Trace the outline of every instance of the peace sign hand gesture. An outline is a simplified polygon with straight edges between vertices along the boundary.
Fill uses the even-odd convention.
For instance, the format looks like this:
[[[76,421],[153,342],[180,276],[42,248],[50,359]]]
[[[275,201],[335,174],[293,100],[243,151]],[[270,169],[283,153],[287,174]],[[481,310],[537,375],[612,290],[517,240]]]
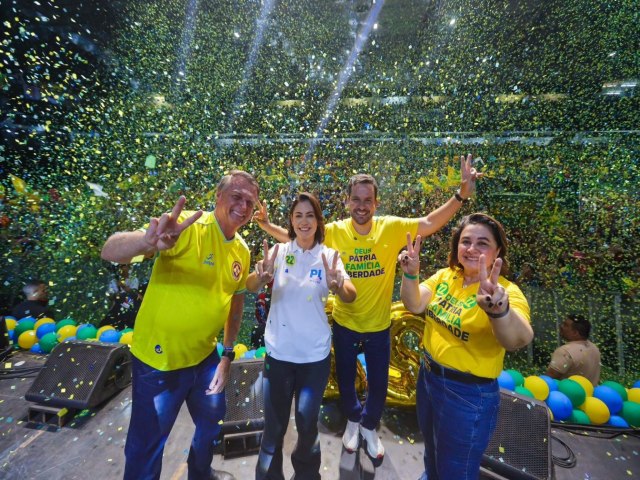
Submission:
[[[264,224],[269,224],[269,219],[266,200],[263,200],[259,205],[258,209],[253,216],[253,220],[255,221],[261,226]]]
[[[279,248],[279,244],[276,244],[271,255],[269,254],[269,250],[266,238],[263,242],[263,259],[257,262],[255,267],[257,276],[261,284],[265,285],[269,283],[273,280],[275,267],[275,260],[277,256]]]
[[[476,188],[476,181],[484,175],[484,173],[478,172],[473,166],[473,158],[471,154],[467,154],[466,160],[464,156],[460,156],[460,172],[461,176],[460,191],[461,196],[466,199],[470,198],[473,194]]]
[[[404,273],[418,276],[420,267],[420,258],[419,258],[421,246],[421,236],[417,235],[415,242],[412,244],[410,233],[407,232],[407,248],[399,254],[398,261]]]
[[[173,247],[181,233],[201,217],[204,212],[198,211],[181,223],[178,223],[178,219],[182,211],[186,201],[185,196],[180,196],[170,213],[164,213],[159,218],[155,217],[151,218],[147,229],[144,236],[144,240],[148,245],[150,251],[158,251],[167,250]]]
[[[507,315],[509,311],[509,298],[505,289],[498,282],[503,261],[497,257],[493,264],[490,276],[488,278],[485,260],[485,255],[480,255],[479,260],[479,270],[480,284],[476,298],[478,304],[487,314],[490,318],[500,318]]]
[[[324,267],[326,274],[326,282],[329,289],[333,294],[337,294],[343,286],[344,282],[344,278],[341,273],[337,266],[339,256],[337,251],[335,252],[333,258],[331,268],[329,265],[324,253],[322,253],[322,259]]]

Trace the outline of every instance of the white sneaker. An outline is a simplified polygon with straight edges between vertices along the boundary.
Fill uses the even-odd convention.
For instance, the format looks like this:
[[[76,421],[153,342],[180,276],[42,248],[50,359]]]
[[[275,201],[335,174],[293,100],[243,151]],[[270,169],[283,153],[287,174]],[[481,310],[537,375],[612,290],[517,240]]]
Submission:
[[[363,438],[366,442],[367,448],[367,452],[369,456],[375,459],[381,459],[384,455],[385,452],[382,443],[375,430],[370,430],[365,428],[360,425],[360,432]]]
[[[346,450],[350,453],[352,453],[357,450],[359,443],[359,430],[360,424],[357,422],[348,421],[342,439],[343,444]]]

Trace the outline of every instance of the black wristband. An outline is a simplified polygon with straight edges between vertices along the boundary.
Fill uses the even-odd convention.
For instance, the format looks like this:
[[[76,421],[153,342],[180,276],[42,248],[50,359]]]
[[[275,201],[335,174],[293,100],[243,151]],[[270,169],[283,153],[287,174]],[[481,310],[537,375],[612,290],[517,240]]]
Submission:
[[[469,200],[469,198],[465,198],[461,195],[459,190],[454,193],[454,198],[455,196],[456,200],[463,204],[468,202]]]
[[[496,314],[492,314],[488,312],[486,312],[488,317],[492,319],[497,319],[502,318],[508,315],[510,311],[510,307],[508,303],[507,306],[506,310],[500,313]]]

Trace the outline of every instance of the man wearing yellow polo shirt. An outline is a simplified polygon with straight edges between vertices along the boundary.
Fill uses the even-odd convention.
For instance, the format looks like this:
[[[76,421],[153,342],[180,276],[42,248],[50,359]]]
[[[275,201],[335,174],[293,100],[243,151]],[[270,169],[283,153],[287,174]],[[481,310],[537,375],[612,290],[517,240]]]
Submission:
[[[379,203],[377,182],[371,175],[361,174],[352,176],[347,187],[347,205],[351,218],[325,225],[325,244],[339,252],[345,268],[359,294],[353,303],[347,304],[336,297],[333,310],[333,340],[337,378],[342,408],[348,420],[342,441],[345,448],[351,452],[358,448],[360,436],[366,441],[367,453],[373,458],[383,458],[385,449],[375,431],[382,416],[387,393],[390,356],[390,312],[398,252],[406,245],[406,232],[413,238],[418,234],[424,238],[436,232],[446,224],[474,192],[476,179],[481,176],[472,166],[472,156],[460,157],[461,171],[460,189],[444,204],[426,216],[412,219],[389,216],[374,216]],[[367,369],[368,392],[364,405],[360,402],[355,387],[357,355],[361,346],[364,352]],[[254,217],[262,229],[280,241],[286,241],[286,230],[269,222],[265,203]]]
[[[151,219],[145,230],[115,233],[106,241],[101,257],[112,262],[129,263],[136,255],[155,256],[155,263],[144,299],[136,320],[134,339],[131,350],[133,380],[131,417],[125,449],[125,480],[160,478],[164,445],[182,405],[185,401],[195,425],[195,431],[188,457],[188,476],[189,480],[234,478],[228,473],[211,470],[214,447],[226,409],[224,391],[233,357],[233,346],[241,323],[246,279],[249,273],[250,259],[249,248],[236,232],[251,219],[259,192],[257,181],[247,172],[234,170],[220,180],[217,191],[214,212],[182,212],[186,198],[180,197],[172,211]],[[216,338],[224,328],[224,352],[221,360],[216,349]]]

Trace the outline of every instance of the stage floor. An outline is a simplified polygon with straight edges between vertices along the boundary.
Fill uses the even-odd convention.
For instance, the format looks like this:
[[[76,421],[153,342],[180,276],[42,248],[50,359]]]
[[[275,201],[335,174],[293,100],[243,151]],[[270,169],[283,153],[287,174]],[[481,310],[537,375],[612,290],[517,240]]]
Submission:
[[[18,369],[43,366],[47,358],[23,352],[15,352],[1,364],[3,374],[0,378],[0,469],[2,478],[55,480],[86,479],[97,480],[122,478],[124,463],[124,448],[131,406],[131,386],[126,388],[98,408],[73,419],[62,428],[37,425],[26,422],[30,403],[23,398],[36,376],[22,377]],[[375,468],[364,453],[348,454],[342,451],[341,436],[345,421],[334,401],[324,403],[320,418],[322,458],[321,476],[328,480],[374,477],[379,480],[416,479],[421,475],[423,446],[413,409],[387,409],[378,432],[386,448],[386,455],[382,463]],[[553,433],[568,445],[577,457],[576,467],[569,469],[555,467],[556,479],[604,479],[640,478],[640,439],[635,434],[603,438],[591,432],[586,436],[554,428]],[[187,410],[183,408],[166,445],[161,479],[182,480],[187,478],[186,462],[193,426]],[[212,466],[230,472],[239,480],[252,479],[257,456],[253,454],[229,459],[216,454]],[[285,477],[293,474],[289,457],[296,441],[295,425],[292,419],[284,443],[285,463]],[[564,447],[552,441],[553,454],[562,457],[566,455]],[[18,375],[8,379],[8,371],[15,369]]]

